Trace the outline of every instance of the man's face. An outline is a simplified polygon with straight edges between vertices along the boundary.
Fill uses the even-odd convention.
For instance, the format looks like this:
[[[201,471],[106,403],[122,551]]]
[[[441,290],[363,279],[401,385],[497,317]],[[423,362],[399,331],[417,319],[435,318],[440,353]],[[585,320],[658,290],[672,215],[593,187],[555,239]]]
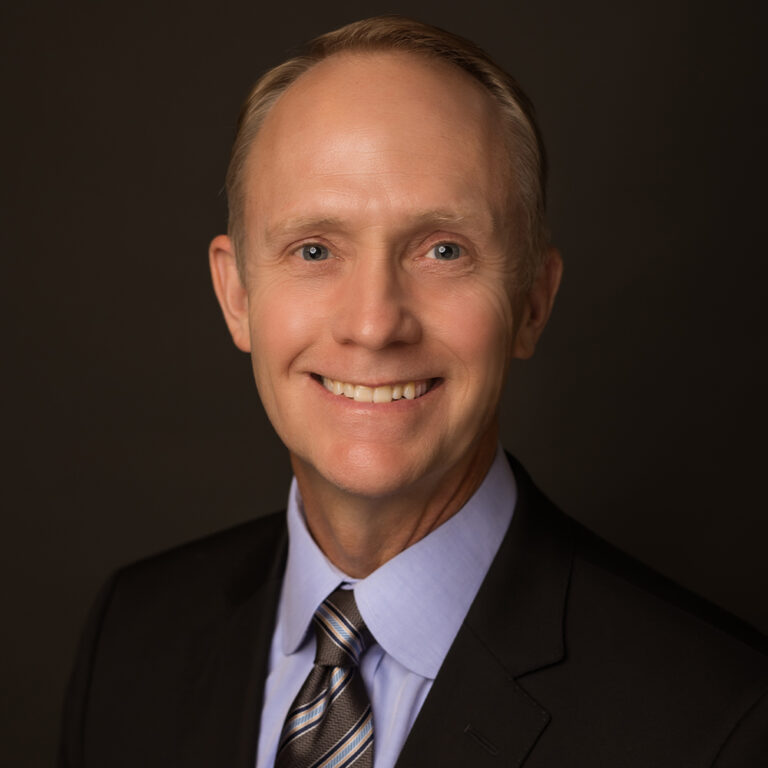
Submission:
[[[514,227],[508,192],[507,159],[498,114],[489,96],[468,75],[444,63],[430,62],[403,53],[333,56],[304,75],[282,96],[263,124],[246,166],[245,228],[246,274],[243,327],[232,331],[240,347],[251,350],[256,383],[269,418],[297,464],[333,486],[368,497],[381,497],[436,483],[495,438],[496,413],[509,358],[517,353],[512,307]]]

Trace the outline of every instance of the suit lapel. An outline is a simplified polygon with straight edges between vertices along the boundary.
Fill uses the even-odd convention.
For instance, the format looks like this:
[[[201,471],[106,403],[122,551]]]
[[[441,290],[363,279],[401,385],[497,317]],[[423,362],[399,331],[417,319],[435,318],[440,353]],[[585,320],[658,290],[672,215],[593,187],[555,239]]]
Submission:
[[[544,703],[537,702],[527,694],[518,679],[530,671],[559,662],[564,656],[563,619],[572,555],[571,541],[561,524],[561,515],[536,488],[523,468],[510,458],[518,485],[518,500],[509,530],[425,702],[397,762],[397,768],[415,768],[435,764],[450,768],[462,766],[522,765],[550,719]]]
[[[259,553],[251,558],[256,567],[234,579],[229,597],[231,602],[219,621],[212,623],[207,633],[196,639],[197,649],[189,676],[192,682],[184,704],[187,708],[184,733],[179,733],[180,757],[179,764],[192,768],[215,765],[230,768],[254,768],[258,739],[264,686],[287,546],[287,537],[281,519],[279,536],[275,537],[265,536]]]

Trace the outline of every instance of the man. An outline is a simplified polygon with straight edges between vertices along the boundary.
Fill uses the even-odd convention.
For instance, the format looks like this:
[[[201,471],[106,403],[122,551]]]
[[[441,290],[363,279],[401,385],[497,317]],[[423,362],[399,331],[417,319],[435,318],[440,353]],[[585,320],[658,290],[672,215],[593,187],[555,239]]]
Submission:
[[[213,239],[210,256],[214,287],[234,342],[251,355],[257,387],[272,424],[289,450],[295,476],[286,515],[272,515],[125,569],[108,584],[88,625],[68,697],[61,757],[62,766],[486,766],[756,766],[768,763],[768,664],[761,638],[636,565],[553,508],[518,465],[497,447],[497,409],[509,361],[531,356],[552,308],[561,273],[561,256],[547,244],[543,218],[543,152],[531,107],[517,85],[472,44],[438,30],[395,17],[356,23],[314,41],[307,54],[267,73],[252,91],[242,114],[228,175],[230,234]]]

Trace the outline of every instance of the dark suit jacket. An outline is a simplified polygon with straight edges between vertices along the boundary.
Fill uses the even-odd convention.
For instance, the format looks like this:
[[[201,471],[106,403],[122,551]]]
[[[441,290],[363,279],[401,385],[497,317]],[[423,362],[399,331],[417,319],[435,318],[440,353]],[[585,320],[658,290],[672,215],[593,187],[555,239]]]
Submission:
[[[768,661],[765,638],[635,563],[558,511],[533,485],[520,465],[513,464],[520,491],[511,527],[432,688],[398,761],[398,768],[522,766],[526,768],[743,767],[768,766]],[[186,766],[254,768],[267,659],[288,543],[283,513],[257,520],[123,569],[105,587],[87,625],[66,702],[60,763],[61,767],[140,768]]]

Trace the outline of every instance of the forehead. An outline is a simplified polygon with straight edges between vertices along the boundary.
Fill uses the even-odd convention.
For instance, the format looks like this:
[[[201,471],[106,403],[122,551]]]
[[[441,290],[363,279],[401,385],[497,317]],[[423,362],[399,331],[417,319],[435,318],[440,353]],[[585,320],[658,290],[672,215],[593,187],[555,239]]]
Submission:
[[[265,119],[249,155],[245,170],[246,220],[252,212],[260,218],[315,215],[309,208],[320,206],[327,214],[344,215],[344,207],[384,215],[398,213],[394,208],[484,210],[500,216],[506,203],[508,158],[499,108],[487,91],[467,73],[452,64],[407,53],[336,54],[302,75],[278,100]]]

